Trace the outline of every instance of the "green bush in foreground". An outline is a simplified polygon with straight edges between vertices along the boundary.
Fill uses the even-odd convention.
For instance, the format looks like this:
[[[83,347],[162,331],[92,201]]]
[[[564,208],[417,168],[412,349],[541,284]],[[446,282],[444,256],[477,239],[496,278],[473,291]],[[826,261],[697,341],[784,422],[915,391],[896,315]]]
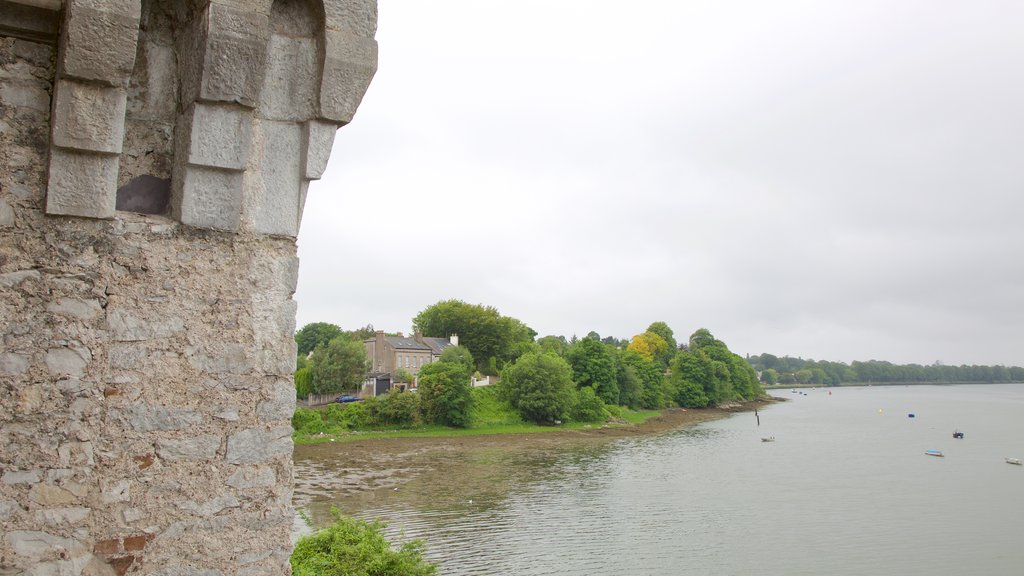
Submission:
[[[601,399],[592,387],[587,386],[577,390],[577,401],[571,411],[571,420],[578,422],[586,422],[590,423],[606,421],[609,417],[610,413]]]
[[[358,519],[341,516],[337,511],[332,510],[335,520],[333,524],[312,534],[299,538],[291,557],[293,576],[434,576],[437,568],[422,557],[423,543],[418,540],[402,544],[397,550],[393,549],[381,533],[382,524],[366,522]]]
[[[292,422],[293,428],[300,433],[309,435],[324,432],[326,428],[321,415],[318,411],[302,408],[298,408],[293,415]]]

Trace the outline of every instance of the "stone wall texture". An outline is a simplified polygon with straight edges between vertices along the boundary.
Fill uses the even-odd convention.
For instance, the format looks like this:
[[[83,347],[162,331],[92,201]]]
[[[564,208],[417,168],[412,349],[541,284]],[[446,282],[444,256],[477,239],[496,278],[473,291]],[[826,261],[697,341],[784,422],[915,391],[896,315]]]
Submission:
[[[295,291],[298,269],[295,241],[308,182],[321,175],[337,128],[351,119],[376,67],[376,6],[369,0],[184,1],[71,0],[44,7],[0,0],[0,12],[18,10],[18,29],[0,24],[0,521],[0,575],[115,575],[208,576],[289,574],[291,507]]]

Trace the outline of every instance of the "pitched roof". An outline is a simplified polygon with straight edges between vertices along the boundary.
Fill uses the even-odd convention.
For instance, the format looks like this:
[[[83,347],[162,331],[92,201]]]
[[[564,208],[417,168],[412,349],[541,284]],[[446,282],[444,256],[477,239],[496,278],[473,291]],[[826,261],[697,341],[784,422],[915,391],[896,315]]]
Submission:
[[[412,350],[434,350],[431,346],[417,342],[414,338],[404,337],[398,337],[386,336],[385,338],[388,344],[395,349]]]
[[[433,354],[439,355],[445,349],[452,346],[450,340],[446,338],[426,337],[422,337],[423,344],[426,344],[431,350]]]

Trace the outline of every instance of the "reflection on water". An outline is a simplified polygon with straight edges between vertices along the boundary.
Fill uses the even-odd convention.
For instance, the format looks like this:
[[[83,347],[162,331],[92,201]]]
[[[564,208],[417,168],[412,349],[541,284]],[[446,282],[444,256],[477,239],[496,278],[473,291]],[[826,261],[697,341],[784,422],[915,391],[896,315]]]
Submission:
[[[441,561],[444,575],[759,574],[1018,574],[1024,557],[1017,535],[1024,526],[1017,505],[1024,490],[1024,470],[1003,463],[1003,456],[1024,456],[1024,385],[849,389],[813,392],[761,412],[761,427],[747,414],[655,436],[578,443],[521,437],[465,440],[425,440],[297,447],[295,503],[319,526],[327,522],[332,505],[347,514],[386,521],[390,538],[425,538],[430,559]],[[943,449],[946,459],[927,458],[925,449]],[[950,438],[954,426],[968,433],[963,442]],[[777,436],[774,443],[759,442],[767,435]]]

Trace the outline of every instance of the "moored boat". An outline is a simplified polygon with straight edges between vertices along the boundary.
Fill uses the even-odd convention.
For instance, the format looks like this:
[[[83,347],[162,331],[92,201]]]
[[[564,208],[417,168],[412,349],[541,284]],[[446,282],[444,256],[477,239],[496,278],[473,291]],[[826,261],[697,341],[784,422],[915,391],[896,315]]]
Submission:
[[[771,437],[762,437],[761,440],[763,442],[773,442],[775,441],[775,437],[773,436],[769,436]]]
[[[959,439],[963,439],[964,437],[964,433],[957,430],[953,432],[953,438]]]
[[[1006,463],[1020,466],[1023,464],[1022,463],[1021,459],[1016,458],[1006,457],[1005,459]]]
[[[943,453],[939,450],[926,450],[925,454],[930,456],[943,457]]]

